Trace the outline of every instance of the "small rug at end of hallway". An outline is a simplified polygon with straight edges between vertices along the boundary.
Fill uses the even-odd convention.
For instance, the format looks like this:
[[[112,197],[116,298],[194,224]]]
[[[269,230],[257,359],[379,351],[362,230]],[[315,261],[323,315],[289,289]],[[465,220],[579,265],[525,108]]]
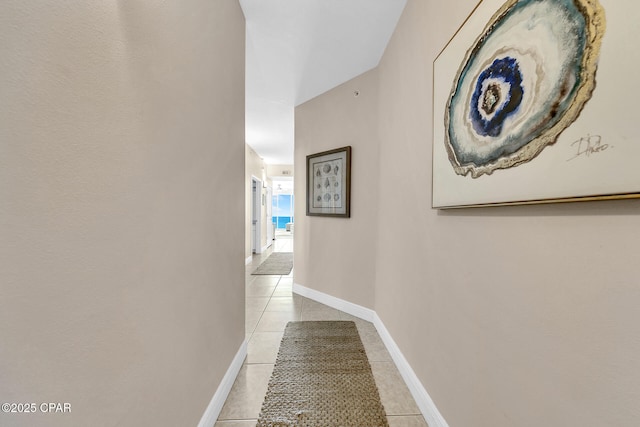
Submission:
[[[291,271],[293,267],[293,252],[273,252],[251,275],[288,275]]]

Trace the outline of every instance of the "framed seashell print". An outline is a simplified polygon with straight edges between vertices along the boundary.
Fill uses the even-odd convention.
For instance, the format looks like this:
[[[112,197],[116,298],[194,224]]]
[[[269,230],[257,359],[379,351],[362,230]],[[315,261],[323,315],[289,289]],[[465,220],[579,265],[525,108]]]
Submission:
[[[635,142],[635,101],[640,90],[628,73],[640,67],[640,52],[628,47],[639,31],[635,22],[640,6],[632,0],[482,0],[434,61],[433,174],[432,207],[437,208],[555,202],[640,197],[640,169],[636,165],[640,155],[640,145]]]
[[[344,147],[307,156],[307,216],[315,216],[350,217],[351,158],[351,146]]]

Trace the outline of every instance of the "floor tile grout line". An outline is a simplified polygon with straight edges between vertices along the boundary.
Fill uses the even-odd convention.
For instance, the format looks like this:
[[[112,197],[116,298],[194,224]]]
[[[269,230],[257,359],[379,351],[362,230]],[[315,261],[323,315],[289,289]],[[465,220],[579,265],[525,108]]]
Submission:
[[[274,294],[282,283],[282,279],[292,277],[289,275],[278,275],[275,287],[271,293],[267,296],[267,303],[260,311],[260,316],[255,326],[249,335],[249,341],[253,338],[256,333],[283,333],[283,330],[265,331],[259,331],[258,326],[262,320],[265,313],[283,313],[290,312],[289,310],[281,311],[267,311],[267,308],[274,298],[291,298],[295,296],[292,291],[290,295],[283,296]],[[299,310],[293,310],[294,314],[298,314],[301,321],[304,314],[311,314],[315,311],[322,311],[323,307],[319,310],[314,301],[301,297],[300,302],[301,302]],[[386,414],[387,420],[405,417],[423,417],[419,412],[410,411],[406,413],[400,413]],[[218,419],[218,421],[232,422],[235,421],[257,421],[256,417],[248,418]],[[268,363],[262,362],[250,363],[245,361],[244,365],[261,366],[272,366],[276,363]],[[389,363],[389,360],[369,360],[369,363]],[[351,320],[350,318],[344,319],[342,314],[339,310],[341,320]],[[324,306],[324,304],[317,303],[319,306]],[[248,276],[246,280],[251,280]]]
[[[249,341],[253,338],[253,336],[257,331],[258,326],[263,317],[270,302],[273,297],[273,294],[277,288],[277,287],[279,283],[282,278],[282,276],[280,275],[272,292],[265,306],[261,311],[260,316],[256,325],[253,329],[250,334]],[[246,295],[245,297],[245,317],[246,315]],[[262,332],[273,332],[271,331],[259,331]],[[278,331],[272,331],[275,332],[280,332]]]
[[[423,416],[421,413],[417,412],[418,413],[394,414],[386,414],[387,419],[388,418],[399,417],[413,417],[418,416],[422,417]]]

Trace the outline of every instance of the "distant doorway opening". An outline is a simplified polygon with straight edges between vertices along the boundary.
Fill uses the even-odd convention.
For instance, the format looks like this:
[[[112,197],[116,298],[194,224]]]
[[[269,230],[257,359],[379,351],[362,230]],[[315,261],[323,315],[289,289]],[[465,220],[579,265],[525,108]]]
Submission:
[[[257,254],[262,253],[261,235],[262,225],[261,219],[262,215],[262,181],[255,177],[252,177],[251,217],[251,245],[252,253]]]

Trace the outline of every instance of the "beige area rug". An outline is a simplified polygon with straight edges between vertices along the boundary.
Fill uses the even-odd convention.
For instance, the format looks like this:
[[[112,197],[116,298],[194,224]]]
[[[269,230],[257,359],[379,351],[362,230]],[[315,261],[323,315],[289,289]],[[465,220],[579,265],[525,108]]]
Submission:
[[[385,414],[365,351],[354,322],[340,321],[304,321],[288,323],[281,344],[273,372],[257,423],[257,427],[282,427],[286,426],[309,427],[388,427]]]
[[[263,262],[259,266],[251,275],[288,275],[291,271],[293,267],[293,252],[274,252]]]

